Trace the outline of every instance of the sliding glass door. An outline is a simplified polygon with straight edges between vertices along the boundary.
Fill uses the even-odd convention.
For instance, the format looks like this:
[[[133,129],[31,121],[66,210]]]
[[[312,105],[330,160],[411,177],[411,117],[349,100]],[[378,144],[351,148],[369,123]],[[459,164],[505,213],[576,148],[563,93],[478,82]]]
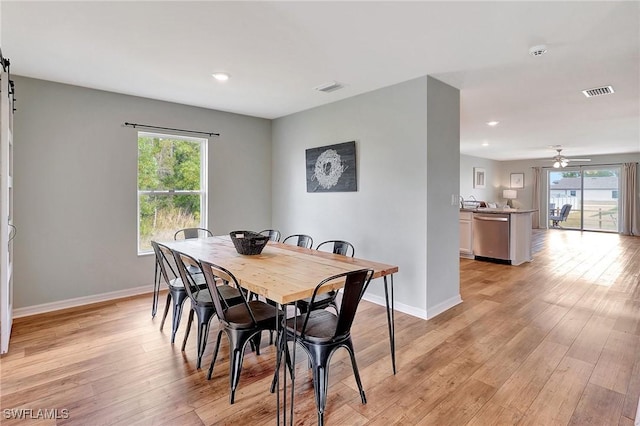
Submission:
[[[559,170],[554,169],[548,171],[549,192],[548,190],[549,222],[550,227],[557,227],[592,231],[619,232],[620,188],[620,166],[582,166],[580,167],[569,167]],[[569,210],[569,215],[562,216],[563,206],[571,205],[564,210]]]
[[[572,168],[568,167],[560,170],[549,170],[549,191],[548,198],[550,226],[574,229],[581,229],[582,225],[582,192],[581,190],[582,174],[579,168]],[[568,210],[568,215],[562,215]]]
[[[590,167],[583,167],[583,210],[584,214],[583,229],[601,231],[618,232],[619,228],[620,194],[620,166],[615,166],[611,167],[594,166]]]

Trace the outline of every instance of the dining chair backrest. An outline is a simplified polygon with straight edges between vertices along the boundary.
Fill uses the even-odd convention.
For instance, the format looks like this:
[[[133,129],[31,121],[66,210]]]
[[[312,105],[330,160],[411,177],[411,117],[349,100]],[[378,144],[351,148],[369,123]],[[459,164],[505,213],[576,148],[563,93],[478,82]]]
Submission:
[[[200,301],[198,294],[201,290],[199,286],[196,283],[192,275],[192,271],[195,269],[201,274],[201,267],[197,260],[186,254],[172,249],[172,254],[174,258],[178,271],[183,283],[185,290],[192,301],[192,305],[198,305]]]
[[[347,256],[353,257],[355,252],[354,246],[350,243],[346,241],[342,240],[329,240],[323,242],[318,245],[316,249],[320,250],[323,248],[328,248],[332,245],[331,250],[332,248],[332,253]]]
[[[186,228],[178,230],[174,235],[174,240],[183,239],[192,239],[209,237],[213,236],[212,232],[205,228],[200,228],[197,227],[193,228]]]
[[[178,276],[177,268],[174,269],[175,263],[171,249],[164,245],[151,240],[151,245],[152,245],[160,272],[165,281],[168,286],[172,286]]]
[[[566,221],[572,208],[572,205],[570,204],[566,204],[562,206],[559,216],[560,216],[562,221]]]
[[[267,236],[268,236],[271,241],[274,241],[279,242],[281,237],[281,234],[279,230],[271,229],[265,229],[267,230],[260,231],[260,234]]]
[[[287,237],[283,240],[283,243],[288,244],[296,245],[300,247],[312,248],[313,244],[313,239],[309,235],[303,234],[294,234]]]
[[[335,275],[322,280],[315,288],[312,298],[312,303],[317,296],[319,289],[325,284],[331,281],[344,279],[345,281],[342,297],[341,307],[338,312],[338,316],[336,328],[333,334],[333,339],[338,339],[349,334],[359,303],[371,280],[374,271],[370,269],[360,269],[362,270],[351,271]],[[314,311],[310,310],[306,312],[301,332],[301,336],[303,339],[306,332],[306,328],[310,315]]]
[[[200,262],[201,268],[204,274],[205,280],[213,301],[217,315],[220,321],[229,326],[232,321],[228,318],[227,313],[228,306],[225,300],[219,292],[218,285],[229,285],[237,289],[242,298],[243,304],[246,311],[244,317],[248,315],[252,322],[251,327],[255,327],[257,322],[245,296],[245,292],[240,286],[236,278],[231,272],[220,266],[201,260]],[[234,307],[236,311],[234,315],[238,315],[237,311],[239,304]]]

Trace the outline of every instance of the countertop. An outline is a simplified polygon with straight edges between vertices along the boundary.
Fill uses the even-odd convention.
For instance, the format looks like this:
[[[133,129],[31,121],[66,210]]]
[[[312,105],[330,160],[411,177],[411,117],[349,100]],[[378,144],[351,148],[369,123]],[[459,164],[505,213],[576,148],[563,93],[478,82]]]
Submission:
[[[501,208],[476,208],[478,209],[461,208],[460,211],[463,212],[481,213],[496,214],[515,214],[532,213],[538,211],[535,209],[523,209]]]

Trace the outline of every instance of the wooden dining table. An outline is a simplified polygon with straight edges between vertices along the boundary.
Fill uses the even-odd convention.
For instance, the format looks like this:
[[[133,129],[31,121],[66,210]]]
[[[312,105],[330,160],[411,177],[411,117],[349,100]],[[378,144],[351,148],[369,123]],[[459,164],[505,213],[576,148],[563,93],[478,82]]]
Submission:
[[[284,306],[312,296],[316,286],[325,278],[341,273],[363,269],[373,269],[373,279],[382,278],[384,283],[387,318],[393,374],[396,374],[395,353],[395,339],[393,285],[393,275],[399,271],[397,266],[351,257],[270,241],[267,244],[259,255],[242,255],[237,252],[230,236],[216,236],[207,238],[191,239],[163,243],[172,249],[225,268],[233,274],[243,288]],[[331,281],[319,289],[318,293],[322,293],[337,290],[344,285],[344,281]]]
[[[366,268],[374,271],[373,279],[383,278],[392,356],[392,366],[395,374],[395,359],[393,301],[393,275],[399,271],[397,266],[351,257],[270,241],[259,255],[246,256],[238,254],[229,236],[214,236],[214,237],[173,241],[163,243],[172,249],[223,267],[233,273],[243,288],[283,305],[312,296],[315,286],[324,279],[335,274]],[[338,282],[330,283],[320,289],[320,293],[341,288],[344,283]]]

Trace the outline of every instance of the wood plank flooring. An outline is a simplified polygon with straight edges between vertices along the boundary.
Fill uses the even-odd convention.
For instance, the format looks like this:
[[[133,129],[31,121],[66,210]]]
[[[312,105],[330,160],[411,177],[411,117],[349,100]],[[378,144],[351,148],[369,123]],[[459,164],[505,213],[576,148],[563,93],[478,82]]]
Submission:
[[[384,307],[362,302],[353,328],[354,344],[368,403],[362,406],[346,351],[338,351],[332,360],[326,418],[327,425],[497,425],[634,425],[640,389],[640,238],[600,233],[553,230],[534,232],[534,262],[516,267],[461,259],[460,268],[462,303],[428,322],[396,312],[397,376],[391,372]],[[15,320],[10,352],[0,360],[0,420],[1,424],[116,425],[198,425],[223,424],[262,425],[275,423],[275,396],[269,393],[275,353],[265,333],[260,357],[247,352],[235,404],[228,404],[228,347],[224,338],[212,380],[205,380],[217,330],[215,318],[201,371],[195,368],[195,329],[184,353],[179,350],[187,320],[184,315],[175,345],[170,344],[170,320],[160,332],[160,317],[150,319],[151,296],[147,295]],[[303,352],[297,351],[295,424],[316,424],[316,414],[312,383]],[[27,419],[12,419],[12,410],[31,409]],[[402,286],[402,274],[397,275],[396,286]]]

